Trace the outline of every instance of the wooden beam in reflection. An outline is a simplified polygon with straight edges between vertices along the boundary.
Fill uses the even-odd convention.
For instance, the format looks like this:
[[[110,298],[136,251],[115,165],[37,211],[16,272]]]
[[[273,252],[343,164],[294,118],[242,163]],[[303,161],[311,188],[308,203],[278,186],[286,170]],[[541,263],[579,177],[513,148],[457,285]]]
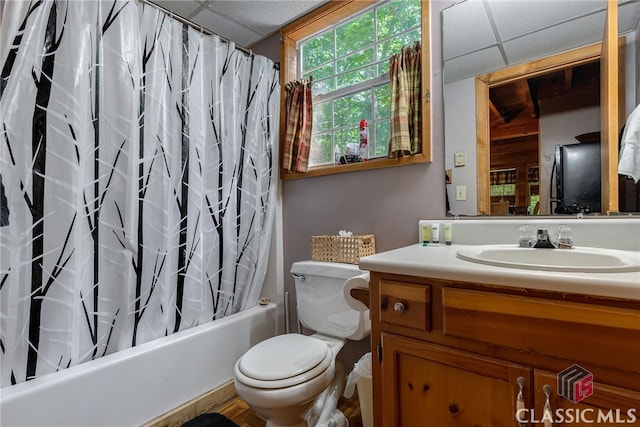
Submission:
[[[490,136],[491,141],[494,141],[508,139],[525,136],[538,135],[539,131],[539,123],[537,119],[533,120],[526,120],[514,121],[509,124],[509,126],[499,126],[491,127]]]

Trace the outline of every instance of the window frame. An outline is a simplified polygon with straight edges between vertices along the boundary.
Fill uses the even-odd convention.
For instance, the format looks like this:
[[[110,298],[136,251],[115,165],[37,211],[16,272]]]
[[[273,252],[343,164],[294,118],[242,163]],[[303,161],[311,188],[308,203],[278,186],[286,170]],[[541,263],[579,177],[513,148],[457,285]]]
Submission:
[[[407,165],[421,163],[428,163],[432,161],[430,98],[431,75],[430,70],[430,9],[428,0],[421,0],[422,95],[422,148],[421,153],[411,156],[405,156],[398,159],[386,158],[375,158],[365,162],[353,163],[342,165],[322,165],[310,167],[307,173],[297,173],[289,172],[280,166],[280,178],[285,180],[327,175]],[[318,33],[331,26],[350,17],[364,9],[374,5],[380,1],[362,0],[333,0],[301,18],[284,27],[280,31],[281,46],[280,61],[281,67],[280,78],[281,88],[285,88],[287,82],[297,79],[297,42]],[[286,125],[286,91],[282,90],[281,97],[279,160],[282,160]]]

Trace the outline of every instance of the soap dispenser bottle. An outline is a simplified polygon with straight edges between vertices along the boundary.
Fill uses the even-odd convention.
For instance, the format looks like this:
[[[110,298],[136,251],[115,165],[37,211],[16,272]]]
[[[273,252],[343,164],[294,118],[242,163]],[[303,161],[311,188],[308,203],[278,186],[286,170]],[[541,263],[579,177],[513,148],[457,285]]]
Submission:
[[[362,119],[359,124],[359,156],[361,161],[368,161],[368,123],[366,119]]]

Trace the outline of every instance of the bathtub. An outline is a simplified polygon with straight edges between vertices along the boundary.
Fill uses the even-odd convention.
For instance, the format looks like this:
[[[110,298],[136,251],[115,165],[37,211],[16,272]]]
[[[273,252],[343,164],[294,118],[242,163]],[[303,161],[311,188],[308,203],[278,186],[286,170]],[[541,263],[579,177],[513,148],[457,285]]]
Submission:
[[[202,394],[230,381],[233,377],[233,364],[251,346],[276,334],[276,305],[272,304],[260,306],[202,325],[51,374],[26,382],[0,389],[0,425],[4,427],[27,426],[131,427],[140,425]]]

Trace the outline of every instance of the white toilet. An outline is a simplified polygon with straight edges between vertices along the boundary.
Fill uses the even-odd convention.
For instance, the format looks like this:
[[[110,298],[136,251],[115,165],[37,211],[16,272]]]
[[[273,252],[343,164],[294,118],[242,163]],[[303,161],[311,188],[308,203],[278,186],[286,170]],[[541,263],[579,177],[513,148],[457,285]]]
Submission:
[[[248,350],[236,363],[234,369],[234,382],[238,396],[267,421],[267,427],[292,426],[304,427],[311,426],[347,426],[345,417],[337,408],[337,402],[344,389],[346,374],[341,362],[336,360],[336,356],[347,340],[361,340],[370,334],[369,310],[356,311],[347,304],[343,288],[346,280],[366,273],[355,265],[309,261],[303,261],[292,264],[291,272],[295,279],[298,318],[305,327],[317,332],[310,336],[293,333],[281,335],[265,340]]]

